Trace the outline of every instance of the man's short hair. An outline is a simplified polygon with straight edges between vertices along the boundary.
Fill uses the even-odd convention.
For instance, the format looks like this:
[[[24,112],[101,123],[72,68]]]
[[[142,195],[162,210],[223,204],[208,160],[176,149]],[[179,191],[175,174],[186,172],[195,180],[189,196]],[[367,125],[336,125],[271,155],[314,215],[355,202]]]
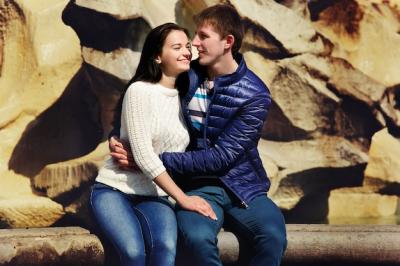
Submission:
[[[194,19],[196,26],[200,26],[206,24],[212,25],[216,32],[223,38],[230,34],[233,35],[235,40],[232,49],[232,54],[235,55],[239,50],[241,46],[243,38],[244,33],[243,26],[240,15],[234,7],[229,4],[218,4],[213,6],[212,6],[205,9],[195,16]]]

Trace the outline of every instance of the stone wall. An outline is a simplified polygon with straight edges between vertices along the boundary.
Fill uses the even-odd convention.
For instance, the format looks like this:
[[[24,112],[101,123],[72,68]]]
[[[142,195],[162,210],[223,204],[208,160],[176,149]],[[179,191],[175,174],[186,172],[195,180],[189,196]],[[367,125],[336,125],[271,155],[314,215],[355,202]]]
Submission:
[[[231,4],[237,9],[243,18],[246,33],[242,50],[248,65],[270,88],[273,100],[259,146],[259,151],[272,182],[269,195],[284,211],[288,222],[329,220],[334,223],[339,217],[378,217],[395,215],[398,209],[400,156],[398,155],[400,131],[400,77],[397,72],[400,67],[400,1],[381,0],[351,0],[329,1],[278,0],[248,1],[230,0]],[[127,1],[119,0],[108,2],[97,0],[76,1],[58,0],[52,1],[0,0],[0,227],[7,228],[75,224],[89,226],[87,203],[89,187],[108,152],[106,139],[111,127],[114,107],[124,86],[134,72],[146,34],[153,27],[165,22],[176,22],[193,31],[192,15],[213,4],[227,1],[209,0],[167,0],[161,6],[159,0]]]

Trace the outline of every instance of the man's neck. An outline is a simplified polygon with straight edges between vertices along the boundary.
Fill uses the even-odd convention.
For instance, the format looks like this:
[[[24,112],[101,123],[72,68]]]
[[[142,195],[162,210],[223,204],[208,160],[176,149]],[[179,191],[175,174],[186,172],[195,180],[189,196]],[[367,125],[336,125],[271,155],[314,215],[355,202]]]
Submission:
[[[225,54],[219,58],[219,60],[211,65],[207,66],[207,70],[208,78],[213,81],[216,77],[230,74],[234,73],[237,69],[238,68],[238,64],[233,57],[231,53],[227,53]]]

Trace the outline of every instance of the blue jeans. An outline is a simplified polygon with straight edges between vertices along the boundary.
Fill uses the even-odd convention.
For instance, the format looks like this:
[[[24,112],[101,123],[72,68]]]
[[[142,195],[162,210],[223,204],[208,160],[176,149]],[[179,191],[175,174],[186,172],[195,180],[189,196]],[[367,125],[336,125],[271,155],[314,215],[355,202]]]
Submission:
[[[177,234],[177,227],[175,214],[173,209],[166,197],[152,197],[133,195],[129,195],[106,185],[99,183],[93,184],[90,200],[91,207],[96,221],[104,235],[109,239],[119,254],[121,265],[126,266],[168,266],[173,266],[175,261]]]
[[[223,224],[229,228],[240,240],[245,242],[250,249],[245,252],[250,254],[250,261],[245,265],[274,266],[279,266],[287,244],[286,235],[285,222],[282,214],[278,207],[265,195],[258,196],[248,203],[248,208],[244,208],[233,203],[236,199],[231,193],[226,191],[223,187],[215,186],[206,186],[186,192],[189,195],[197,195],[207,200],[211,205],[219,220],[214,221],[204,216],[181,209],[178,205],[176,211],[178,226],[179,244],[179,261],[182,265],[201,266],[222,266],[217,246],[217,235]]]

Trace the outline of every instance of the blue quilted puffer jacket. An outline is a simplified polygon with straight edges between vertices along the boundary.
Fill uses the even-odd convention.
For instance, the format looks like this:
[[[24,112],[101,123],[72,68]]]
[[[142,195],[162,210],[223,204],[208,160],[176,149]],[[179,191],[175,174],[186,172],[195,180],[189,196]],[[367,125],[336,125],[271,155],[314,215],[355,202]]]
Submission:
[[[238,55],[237,59],[239,66],[235,73],[219,77],[214,80],[214,89],[206,116],[204,130],[201,137],[193,137],[187,151],[183,153],[162,153],[161,158],[167,170],[172,176],[186,179],[197,176],[217,176],[239,199],[244,207],[255,197],[268,191],[270,183],[257,150],[257,146],[271,101],[271,97],[268,88],[252,71],[248,69],[242,56]],[[190,86],[188,92],[182,100],[182,108],[191,136],[200,135],[191,133],[195,130],[192,126],[187,107],[196,90],[206,77],[204,68],[195,60],[189,73]]]

